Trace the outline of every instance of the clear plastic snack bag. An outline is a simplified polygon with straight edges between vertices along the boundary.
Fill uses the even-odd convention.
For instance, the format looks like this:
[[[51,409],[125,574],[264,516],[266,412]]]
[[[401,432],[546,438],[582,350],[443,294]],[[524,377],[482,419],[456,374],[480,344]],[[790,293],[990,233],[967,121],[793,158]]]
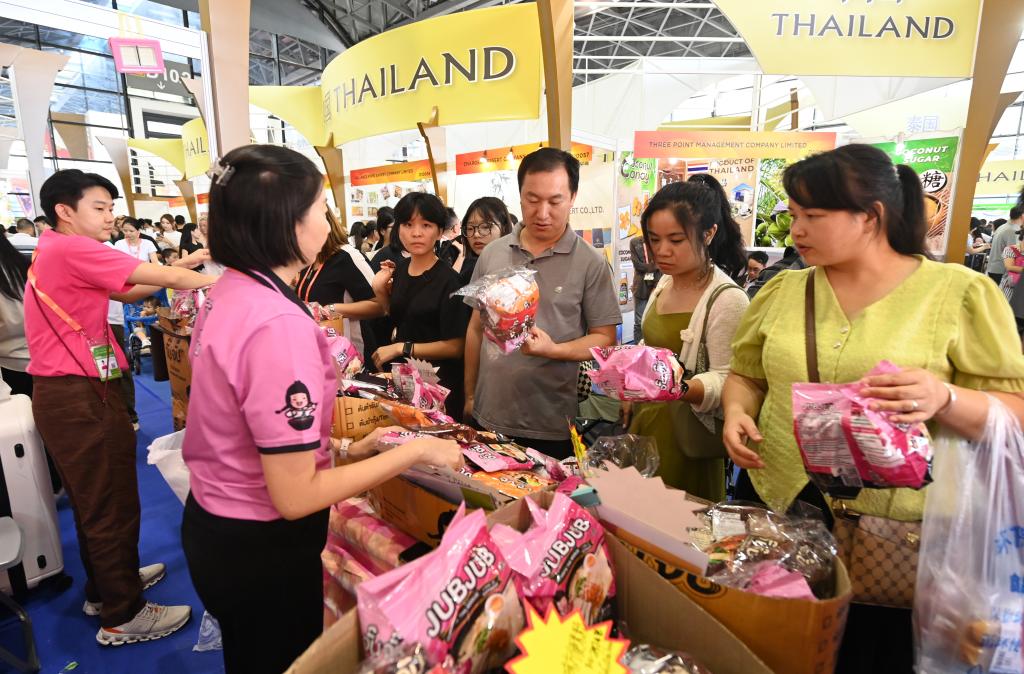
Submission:
[[[928,488],[920,549],[914,611],[917,653],[917,671],[933,674],[1018,674],[1024,670],[1021,645],[1024,608],[1024,435],[1014,415],[1000,402],[992,397],[983,438],[975,443],[943,438],[935,460],[935,482]]]
[[[588,372],[591,381],[608,396],[620,401],[657,402],[678,400],[683,394],[684,369],[678,361],[676,355],[667,349],[637,345],[625,345],[605,348],[595,347],[590,350],[597,364],[597,369]]]
[[[523,267],[517,267],[486,275],[452,294],[464,296],[467,304],[480,311],[486,338],[498,346],[502,353],[510,353],[521,347],[528,337],[534,325],[540,294],[539,287],[535,278],[536,271]]]
[[[607,462],[623,468],[633,466],[645,477],[654,477],[660,464],[660,458],[654,438],[632,434],[599,437],[586,452],[584,456],[585,463],[581,468],[585,477],[595,474]]]

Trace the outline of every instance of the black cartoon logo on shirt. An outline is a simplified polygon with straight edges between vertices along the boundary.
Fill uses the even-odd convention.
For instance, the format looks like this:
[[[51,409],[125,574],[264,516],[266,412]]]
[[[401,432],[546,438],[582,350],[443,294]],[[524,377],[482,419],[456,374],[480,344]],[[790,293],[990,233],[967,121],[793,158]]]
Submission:
[[[300,381],[296,381],[290,385],[285,394],[285,407],[275,412],[276,414],[285,413],[288,425],[297,430],[308,430],[314,423],[314,413],[318,404],[310,401],[310,393],[305,384]]]

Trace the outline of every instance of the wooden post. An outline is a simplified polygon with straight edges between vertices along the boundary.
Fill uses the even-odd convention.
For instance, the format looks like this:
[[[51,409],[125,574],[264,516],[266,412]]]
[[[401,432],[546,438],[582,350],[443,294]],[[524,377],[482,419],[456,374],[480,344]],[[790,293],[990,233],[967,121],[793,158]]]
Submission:
[[[960,159],[955,178],[954,196],[949,225],[946,260],[950,262],[962,262],[964,256],[979,171],[995,124],[1004,109],[1000,107],[1000,91],[1021,34],[1021,26],[1024,21],[1024,3],[1019,0],[984,0],[982,7],[974,59],[974,73],[966,123],[960,150]]]
[[[436,196],[447,205],[447,170],[446,133],[444,127],[439,125],[439,111],[435,105],[429,120],[417,123],[417,127],[425,141]]]
[[[216,145],[210,148],[211,159],[223,156],[232,149],[250,144],[249,115],[249,46],[250,0],[200,0],[201,21],[208,34],[209,54],[209,63],[204,64],[204,76],[210,77],[212,101],[207,101],[208,111],[213,118],[205,120],[207,126]]]
[[[99,142],[104,146],[117,172],[122,184],[123,195],[125,199],[128,212],[131,217],[136,217],[135,205],[136,195],[134,191],[127,140],[121,137],[98,137]]]
[[[175,180],[174,183],[177,186],[183,197],[190,216],[190,222],[194,223],[198,222],[198,214],[197,201],[193,184],[190,179]]]
[[[543,57],[549,145],[567,151],[571,149],[572,104],[574,8],[574,0],[537,0]]]
[[[314,146],[324,165],[334,199],[340,213],[339,220],[343,227],[348,231],[347,214],[344,186],[344,166],[343,151],[334,144],[332,132],[323,146]]]

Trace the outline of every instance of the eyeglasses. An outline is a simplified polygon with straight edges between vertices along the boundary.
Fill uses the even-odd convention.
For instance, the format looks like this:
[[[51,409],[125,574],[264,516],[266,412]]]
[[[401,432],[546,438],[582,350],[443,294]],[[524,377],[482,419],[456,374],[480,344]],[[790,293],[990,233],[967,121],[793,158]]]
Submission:
[[[494,228],[499,226],[495,223],[489,222],[485,222],[476,226],[470,225],[466,225],[466,236],[470,238],[476,236],[485,237],[491,235]]]

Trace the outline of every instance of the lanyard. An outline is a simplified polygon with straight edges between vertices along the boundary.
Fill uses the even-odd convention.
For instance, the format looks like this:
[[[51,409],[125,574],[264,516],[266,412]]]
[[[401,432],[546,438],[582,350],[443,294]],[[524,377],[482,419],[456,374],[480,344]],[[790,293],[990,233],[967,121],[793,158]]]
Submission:
[[[325,265],[321,264],[317,269],[316,273],[313,276],[305,290],[305,295],[303,299],[308,305],[312,288]],[[301,289],[306,282],[313,268],[312,266],[307,268],[306,272],[300,280],[297,288],[301,290]]]
[[[82,326],[56,303],[52,298],[37,286],[37,277],[34,271],[34,265],[29,267],[27,277],[37,297],[45,304],[75,332],[80,334],[88,339]],[[33,253],[33,264],[37,255]]]

